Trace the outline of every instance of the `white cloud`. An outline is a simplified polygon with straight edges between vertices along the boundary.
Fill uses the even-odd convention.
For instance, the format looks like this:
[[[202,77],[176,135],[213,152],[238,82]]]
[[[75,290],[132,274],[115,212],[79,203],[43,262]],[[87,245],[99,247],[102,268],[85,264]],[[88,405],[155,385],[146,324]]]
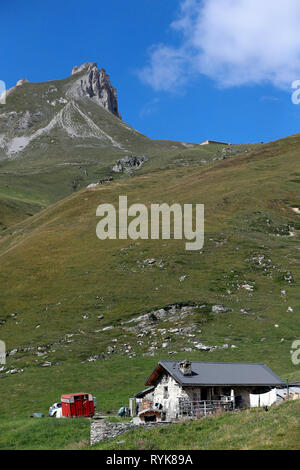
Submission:
[[[152,86],[156,90],[161,90],[165,91],[177,88],[184,83],[185,80],[182,74],[186,62],[186,58],[183,51],[163,45],[158,45],[152,49],[150,56],[150,64],[143,69],[139,74],[140,78],[145,82]]]
[[[182,0],[177,18],[170,27],[180,35],[181,44],[177,47],[161,44],[152,47],[149,54],[149,63],[139,74],[141,79],[157,90],[175,90],[181,87],[186,81],[200,74],[210,77],[220,86],[225,87],[253,84],[270,83],[279,88],[290,88],[292,82],[300,77],[300,0]]]
[[[158,110],[158,106],[159,100],[157,97],[152,100],[144,104],[144,105],[140,111],[139,114],[141,118],[143,118],[150,115],[154,113]]]

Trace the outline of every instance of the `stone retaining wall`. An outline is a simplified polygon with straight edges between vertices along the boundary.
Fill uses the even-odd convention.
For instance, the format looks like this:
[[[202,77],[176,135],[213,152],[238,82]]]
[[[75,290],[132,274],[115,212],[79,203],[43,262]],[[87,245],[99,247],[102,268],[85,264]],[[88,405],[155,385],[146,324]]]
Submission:
[[[131,423],[120,423],[122,422],[112,423],[107,421],[103,419],[96,419],[91,421],[90,440],[90,445],[110,439],[117,437],[132,429],[137,428],[142,426],[144,430],[145,429],[149,429],[155,426],[159,426],[171,424],[167,422],[163,423],[153,423],[138,425]]]

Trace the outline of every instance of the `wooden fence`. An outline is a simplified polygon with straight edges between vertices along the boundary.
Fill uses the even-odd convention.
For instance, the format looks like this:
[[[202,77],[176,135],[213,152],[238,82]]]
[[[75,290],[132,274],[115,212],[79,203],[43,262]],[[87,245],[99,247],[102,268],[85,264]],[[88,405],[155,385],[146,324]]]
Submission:
[[[183,398],[179,398],[179,417],[190,416],[205,416],[216,413],[218,410],[227,411],[232,408],[232,403],[227,401],[221,400],[190,400]]]

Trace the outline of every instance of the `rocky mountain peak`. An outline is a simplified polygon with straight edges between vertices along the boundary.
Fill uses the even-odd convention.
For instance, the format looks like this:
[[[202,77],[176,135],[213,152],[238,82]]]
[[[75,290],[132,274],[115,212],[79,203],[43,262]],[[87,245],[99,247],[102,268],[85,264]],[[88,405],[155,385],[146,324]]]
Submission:
[[[121,119],[121,116],[118,110],[118,105],[117,92],[116,88],[111,85],[109,76],[103,67],[99,71],[97,64],[93,62],[88,62],[79,66],[75,66],[72,71],[72,75],[76,75],[84,71],[85,72],[76,83],[76,86],[74,90],[78,95],[91,98],[106,109]]]
[[[6,94],[7,96],[9,95],[17,89],[17,87],[19,87],[27,83],[29,83],[29,81],[25,78],[18,80],[16,84],[16,85],[11,88],[7,90]]]
[[[87,62],[79,66],[74,66],[72,70],[72,75],[82,72],[84,70],[89,70],[93,68],[97,68],[97,63],[93,62]]]
[[[16,86],[21,86],[27,83],[29,83],[29,81],[25,78],[18,80],[16,84]]]

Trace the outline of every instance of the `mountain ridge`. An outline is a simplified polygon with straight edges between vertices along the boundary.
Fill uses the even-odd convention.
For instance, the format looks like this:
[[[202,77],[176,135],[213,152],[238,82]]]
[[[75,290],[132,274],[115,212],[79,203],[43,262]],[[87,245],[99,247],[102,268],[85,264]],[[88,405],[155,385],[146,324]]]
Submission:
[[[19,80],[16,87],[9,93],[5,105],[0,107],[0,230],[7,228],[72,193],[89,185],[108,178],[118,178],[131,177],[136,174],[171,167],[181,168],[194,162],[203,165],[215,159],[224,158],[250,147],[246,146],[234,146],[227,148],[225,154],[221,153],[223,145],[202,146],[192,143],[150,139],[122,120],[117,107],[117,93],[104,69],[99,70],[95,62],[88,62],[80,66],[73,68],[72,75],[64,79],[37,83],[29,82],[25,79]],[[128,172],[119,162],[141,161],[144,165],[133,165]]]

